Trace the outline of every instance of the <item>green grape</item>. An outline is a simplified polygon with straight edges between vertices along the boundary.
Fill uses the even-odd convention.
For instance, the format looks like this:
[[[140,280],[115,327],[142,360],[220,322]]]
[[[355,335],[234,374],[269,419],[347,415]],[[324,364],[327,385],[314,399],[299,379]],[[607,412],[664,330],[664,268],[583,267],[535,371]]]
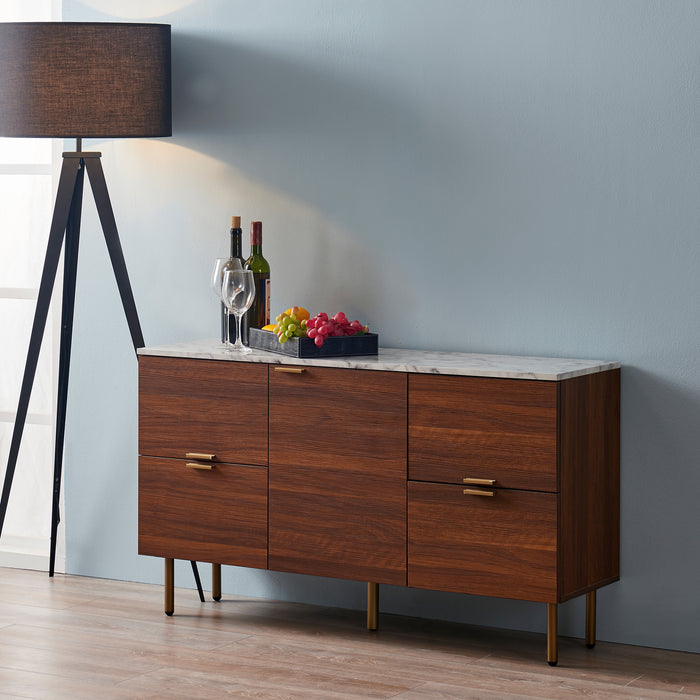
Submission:
[[[273,330],[277,336],[280,343],[283,343],[293,337],[307,337],[307,328],[306,319],[299,320],[295,314],[290,314],[285,311],[279,314],[276,318],[277,322]]]

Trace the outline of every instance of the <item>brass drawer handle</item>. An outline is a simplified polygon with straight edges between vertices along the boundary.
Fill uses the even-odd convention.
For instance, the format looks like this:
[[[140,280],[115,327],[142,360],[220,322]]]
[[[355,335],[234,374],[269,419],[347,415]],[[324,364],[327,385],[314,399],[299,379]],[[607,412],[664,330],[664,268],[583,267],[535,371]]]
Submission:
[[[470,489],[468,488],[463,490],[463,494],[467,495],[486,496],[492,497],[495,496],[495,491],[491,490],[479,489]]]
[[[466,477],[462,479],[464,484],[476,485],[491,486],[495,485],[496,481],[495,479],[491,479],[473,478]]]
[[[291,373],[300,374],[305,372],[305,368],[301,367],[287,367],[277,366],[273,368],[275,372]]]
[[[189,452],[185,454],[185,459],[193,459],[207,461],[213,461],[216,456],[215,454],[203,453],[199,453]]]
[[[184,465],[188,468],[204,470],[213,470],[215,465],[211,463],[188,462]]]

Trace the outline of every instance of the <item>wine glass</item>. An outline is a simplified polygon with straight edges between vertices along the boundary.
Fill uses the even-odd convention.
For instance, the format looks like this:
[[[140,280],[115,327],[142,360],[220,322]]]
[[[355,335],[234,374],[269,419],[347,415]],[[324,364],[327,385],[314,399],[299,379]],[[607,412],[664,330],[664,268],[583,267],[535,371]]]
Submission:
[[[211,278],[211,289],[222,302],[224,317],[224,325],[223,344],[227,347],[231,345],[229,331],[230,327],[229,320],[229,310],[223,302],[222,290],[223,278],[223,274],[226,269],[242,269],[241,262],[238,258],[232,257],[228,258],[216,258]]]
[[[241,337],[241,318],[252,305],[255,294],[255,285],[254,276],[252,270],[232,269],[225,269],[223,273],[222,299],[228,310],[234,314],[236,318],[237,335],[235,344],[229,347],[230,351],[244,354],[252,352],[250,348],[243,345]]]

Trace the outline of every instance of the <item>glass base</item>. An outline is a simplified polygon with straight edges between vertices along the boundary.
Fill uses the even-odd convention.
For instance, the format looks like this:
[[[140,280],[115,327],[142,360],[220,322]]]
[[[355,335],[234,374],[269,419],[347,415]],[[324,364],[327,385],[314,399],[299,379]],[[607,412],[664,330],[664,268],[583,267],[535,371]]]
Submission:
[[[225,348],[228,353],[235,354],[248,354],[252,353],[252,349],[242,344],[230,344]]]

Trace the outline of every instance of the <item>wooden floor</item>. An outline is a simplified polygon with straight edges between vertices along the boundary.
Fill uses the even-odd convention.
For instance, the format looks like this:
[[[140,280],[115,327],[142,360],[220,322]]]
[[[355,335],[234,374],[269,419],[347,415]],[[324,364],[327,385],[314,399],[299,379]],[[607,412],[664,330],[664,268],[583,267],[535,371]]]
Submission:
[[[367,633],[363,613],[329,608],[226,596],[221,602],[200,604],[194,591],[177,589],[175,616],[167,617],[162,614],[162,587],[61,575],[49,579],[45,573],[0,568],[0,698],[82,699],[137,698],[215,699],[229,697],[290,699],[383,698],[414,700],[469,698],[641,698],[700,697],[700,655],[600,643],[589,652],[580,640],[560,638],[559,666],[552,668],[545,663],[545,635],[496,630],[380,614],[380,630]]]

